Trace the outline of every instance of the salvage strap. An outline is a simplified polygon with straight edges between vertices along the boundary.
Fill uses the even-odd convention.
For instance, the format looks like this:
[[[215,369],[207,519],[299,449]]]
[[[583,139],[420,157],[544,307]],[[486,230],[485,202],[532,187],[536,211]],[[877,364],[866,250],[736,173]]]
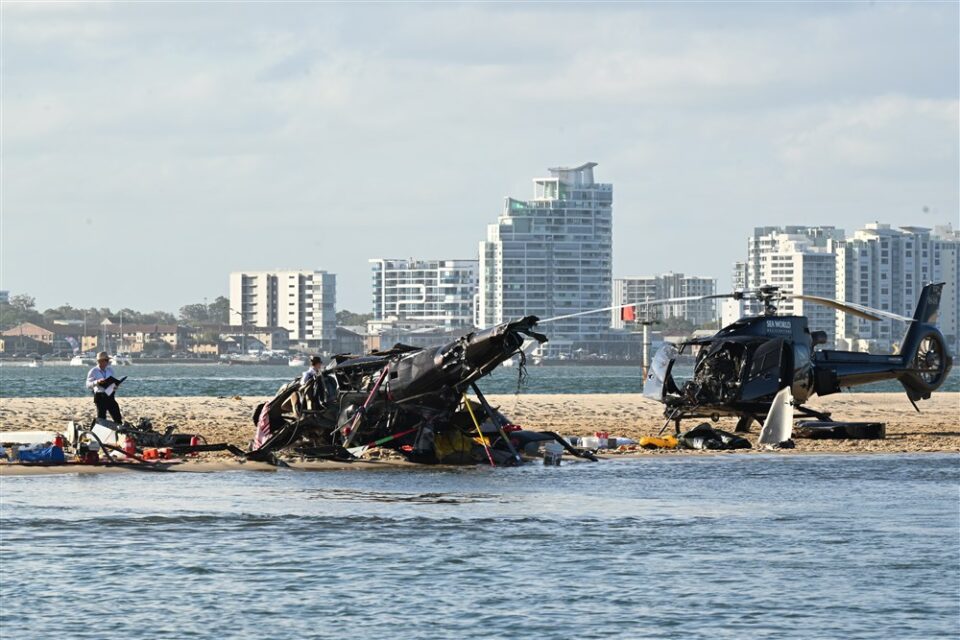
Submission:
[[[474,424],[481,442],[483,445],[490,464],[492,466],[496,466],[492,457],[489,447],[487,443],[487,439],[483,436],[480,425],[474,414],[469,400],[465,392],[463,398],[465,404],[468,412]]]

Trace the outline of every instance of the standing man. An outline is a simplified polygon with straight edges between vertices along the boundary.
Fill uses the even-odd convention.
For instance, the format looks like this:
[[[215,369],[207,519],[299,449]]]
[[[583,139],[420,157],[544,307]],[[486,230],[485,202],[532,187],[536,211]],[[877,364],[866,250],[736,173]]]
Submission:
[[[110,358],[107,352],[103,351],[97,354],[97,365],[90,370],[87,377],[86,386],[93,391],[95,404],[97,411],[97,419],[104,419],[108,411],[112,420],[118,424],[122,424],[122,415],[118,404],[114,396],[119,383],[114,377],[114,373],[109,364]]]
[[[303,374],[300,381],[301,385],[306,385],[311,380],[318,377],[320,373],[322,365],[322,359],[318,356],[313,356],[310,360],[310,367]]]

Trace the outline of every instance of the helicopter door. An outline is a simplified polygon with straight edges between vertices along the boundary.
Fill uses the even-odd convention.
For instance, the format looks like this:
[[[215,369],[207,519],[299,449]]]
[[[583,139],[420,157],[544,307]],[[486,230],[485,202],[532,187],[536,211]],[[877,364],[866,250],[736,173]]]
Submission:
[[[741,388],[740,401],[746,402],[759,400],[776,394],[783,385],[784,376],[784,368],[787,358],[784,357],[784,340],[779,338],[766,341],[760,345],[754,350],[746,377]]]
[[[667,342],[658,351],[651,362],[643,388],[643,394],[647,397],[662,402],[667,394],[673,392],[676,388],[670,373],[675,359],[678,353],[677,347]]]

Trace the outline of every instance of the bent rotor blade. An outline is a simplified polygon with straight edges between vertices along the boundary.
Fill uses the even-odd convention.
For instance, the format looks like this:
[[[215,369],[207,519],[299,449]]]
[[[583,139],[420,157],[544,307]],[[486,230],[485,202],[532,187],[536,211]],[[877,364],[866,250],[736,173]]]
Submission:
[[[798,299],[833,308],[846,313],[871,321],[881,321],[884,317],[897,320],[906,321],[911,321],[914,319],[889,312],[875,309],[854,303],[844,302],[818,296],[795,294],[783,294],[783,299]]]

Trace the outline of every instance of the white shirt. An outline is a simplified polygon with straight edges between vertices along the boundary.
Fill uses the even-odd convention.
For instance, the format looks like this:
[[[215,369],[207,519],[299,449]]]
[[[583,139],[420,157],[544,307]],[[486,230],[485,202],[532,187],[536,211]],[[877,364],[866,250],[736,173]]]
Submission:
[[[303,385],[307,384],[311,380],[315,378],[319,375],[319,371],[318,371],[311,366],[309,369],[304,372],[301,378],[300,384]]]
[[[98,366],[93,367],[88,374],[86,383],[86,387],[94,391],[94,393],[105,393],[109,395],[114,393],[117,385],[113,384],[105,387],[95,384],[99,380],[107,379],[115,374],[109,364],[106,368],[102,369]]]

